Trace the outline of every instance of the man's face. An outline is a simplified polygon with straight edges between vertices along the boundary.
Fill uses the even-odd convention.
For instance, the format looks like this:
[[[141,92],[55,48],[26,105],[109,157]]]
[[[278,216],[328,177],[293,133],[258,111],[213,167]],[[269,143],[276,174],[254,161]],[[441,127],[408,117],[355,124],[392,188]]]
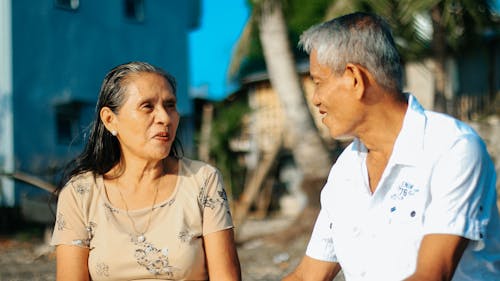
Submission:
[[[339,75],[335,74],[329,66],[323,65],[318,62],[317,54],[316,50],[312,50],[310,57],[310,74],[315,85],[315,89],[313,97],[313,103],[319,110],[323,117],[322,122],[328,127],[331,137],[337,139],[355,136],[355,130],[360,121],[362,115],[359,111],[359,102],[356,98],[353,92],[353,79],[352,72],[347,70],[343,73]]]

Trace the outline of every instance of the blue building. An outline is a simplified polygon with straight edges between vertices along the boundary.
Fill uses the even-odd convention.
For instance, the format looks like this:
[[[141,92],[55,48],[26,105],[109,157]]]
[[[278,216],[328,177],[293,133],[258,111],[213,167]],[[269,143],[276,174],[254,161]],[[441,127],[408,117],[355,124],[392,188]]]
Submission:
[[[178,83],[178,104],[181,117],[179,136],[188,156],[193,150],[193,110],[191,100],[188,95],[188,33],[199,26],[200,0],[171,1],[157,0],[113,0],[109,1],[93,0],[0,0],[0,172],[9,173],[20,171],[51,182],[55,180],[56,174],[66,162],[83,148],[86,129],[92,119],[101,81],[108,70],[116,65],[133,60],[146,61],[163,68],[175,76]],[[34,187],[5,177],[0,177],[0,206],[18,206],[22,193],[33,192]]]

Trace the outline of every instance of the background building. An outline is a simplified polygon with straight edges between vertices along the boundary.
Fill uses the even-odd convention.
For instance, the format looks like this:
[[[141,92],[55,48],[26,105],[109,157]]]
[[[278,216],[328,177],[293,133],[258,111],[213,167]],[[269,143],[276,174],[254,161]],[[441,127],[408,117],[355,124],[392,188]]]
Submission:
[[[181,114],[180,137],[187,155],[193,150],[192,102],[188,95],[189,74],[188,53],[188,33],[199,26],[200,1],[126,0],[105,1],[95,0],[1,0],[0,5],[0,172],[9,173],[20,171],[54,183],[62,165],[83,148],[86,130],[94,114],[94,108],[102,79],[109,69],[119,64],[134,60],[146,61],[163,68],[175,76],[178,83],[178,108]],[[22,195],[40,191],[31,186],[5,177],[0,177],[0,206],[7,207],[17,206]]]

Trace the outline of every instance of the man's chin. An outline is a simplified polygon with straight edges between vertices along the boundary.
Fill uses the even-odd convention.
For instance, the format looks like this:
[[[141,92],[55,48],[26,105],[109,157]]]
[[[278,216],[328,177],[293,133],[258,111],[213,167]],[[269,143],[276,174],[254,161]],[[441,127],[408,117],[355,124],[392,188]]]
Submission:
[[[354,137],[354,136],[347,134],[337,134],[331,133],[332,138],[338,141],[350,141],[355,138]]]

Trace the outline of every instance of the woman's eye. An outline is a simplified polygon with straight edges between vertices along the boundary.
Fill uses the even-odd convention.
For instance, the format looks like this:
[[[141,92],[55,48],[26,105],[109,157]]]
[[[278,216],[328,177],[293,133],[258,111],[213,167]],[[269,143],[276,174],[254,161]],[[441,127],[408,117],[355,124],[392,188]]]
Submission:
[[[168,108],[175,108],[176,107],[176,103],[174,102],[169,102],[165,104],[165,107]]]

